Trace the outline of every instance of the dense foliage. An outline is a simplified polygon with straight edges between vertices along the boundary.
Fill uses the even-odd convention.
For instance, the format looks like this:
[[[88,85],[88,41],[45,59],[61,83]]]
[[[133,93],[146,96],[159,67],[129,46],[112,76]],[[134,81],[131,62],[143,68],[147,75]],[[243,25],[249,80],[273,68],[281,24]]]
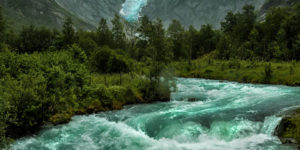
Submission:
[[[229,12],[221,26],[220,30],[214,29],[209,25],[203,25],[199,30],[191,26],[186,30],[177,20],[172,21],[166,31],[161,20],[157,19],[153,21],[146,16],[141,17],[138,23],[128,23],[117,14],[111,21],[112,27],[109,27],[107,20],[101,18],[97,31],[77,31],[73,26],[72,20],[67,18],[61,31],[53,30],[43,27],[28,26],[24,27],[19,31],[14,31],[12,27],[8,26],[2,13],[0,13],[0,147],[4,146],[10,139],[33,133],[48,121],[56,124],[68,122],[73,114],[82,114],[121,108],[128,104],[170,100],[170,81],[172,77],[172,68],[169,64],[173,61],[189,62],[185,68],[179,64],[173,63],[173,67],[182,71],[180,75],[187,76],[237,80],[243,82],[268,83],[277,83],[274,79],[274,74],[279,73],[274,68],[271,63],[257,62],[275,60],[283,61],[300,60],[300,3],[292,7],[273,8],[266,15],[264,21],[258,21],[254,6],[246,5],[241,12],[235,13]],[[294,64],[287,68],[289,77],[296,76],[297,72]],[[244,70],[245,72],[231,76],[226,76],[234,71],[238,72]],[[286,78],[279,78],[278,83],[285,83]],[[203,58],[208,55],[214,56],[202,59],[197,63],[197,58]],[[250,72],[252,68],[258,68],[259,72]],[[217,73],[212,66],[217,67]]]

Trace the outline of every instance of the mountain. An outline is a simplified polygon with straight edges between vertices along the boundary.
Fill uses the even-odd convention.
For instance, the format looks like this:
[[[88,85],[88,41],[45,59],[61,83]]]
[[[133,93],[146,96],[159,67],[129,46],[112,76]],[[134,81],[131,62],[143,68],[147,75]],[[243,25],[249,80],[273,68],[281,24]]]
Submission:
[[[265,0],[148,0],[148,5],[143,9],[142,14],[148,15],[149,17],[153,19],[158,17],[161,18],[166,25],[170,23],[174,19],[180,20],[183,25],[187,26],[191,24],[195,26],[195,27],[199,27],[203,24],[210,24],[215,27],[219,27],[220,23],[226,16],[227,12],[231,11],[236,12],[242,9],[243,5],[249,4],[254,5],[258,10],[263,4]]]
[[[265,0],[83,0],[55,0],[58,4],[67,10],[78,16],[83,20],[92,24],[96,26],[98,22],[101,18],[111,19],[115,13],[120,13],[121,10],[126,10],[124,18],[128,19],[132,22],[132,18],[137,18],[131,15],[147,15],[152,19],[161,18],[166,26],[174,19],[179,20],[186,27],[192,24],[196,27],[199,27],[203,24],[211,24],[216,27],[219,27],[220,22],[221,22],[229,11],[237,12],[237,11],[241,10],[244,5],[249,4],[253,5],[259,10],[263,4]],[[139,13],[140,9],[142,11]]]
[[[120,13],[127,20],[132,21],[132,18],[138,18],[139,15],[147,15],[152,19],[161,18],[166,27],[173,19],[179,20],[185,27],[192,25],[199,28],[203,24],[210,24],[215,27],[219,27],[221,22],[229,11],[237,12],[241,10],[244,5],[249,4],[254,5],[259,13],[262,15],[273,6],[290,5],[300,0],[266,0],[266,4],[264,0],[0,0],[0,5],[4,6],[4,11],[7,17],[19,27],[25,24],[25,25],[32,24],[57,28],[60,28],[65,17],[70,17],[72,18],[77,29],[85,29],[94,30],[100,19],[104,18],[109,20],[112,19],[115,13]]]
[[[39,26],[45,26],[53,28],[61,28],[62,25],[65,17],[71,17],[77,29],[94,29],[95,27],[89,23],[84,21],[72,13],[68,11],[67,11],[59,5],[53,0],[0,0],[0,6],[2,6],[4,11],[4,15],[8,18],[9,22],[13,22],[13,25],[18,28],[20,28],[24,25],[28,25],[33,24]]]
[[[262,7],[260,11],[260,15],[261,15],[263,19],[265,13],[273,7],[291,6],[299,2],[300,2],[300,0],[267,0]]]
[[[93,25],[93,26],[97,26],[101,18],[109,19],[113,18],[113,17],[115,13],[119,13],[121,9],[124,2],[124,0],[55,0],[58,4],[66,10],[77,16],[86,22],[87,22]]]

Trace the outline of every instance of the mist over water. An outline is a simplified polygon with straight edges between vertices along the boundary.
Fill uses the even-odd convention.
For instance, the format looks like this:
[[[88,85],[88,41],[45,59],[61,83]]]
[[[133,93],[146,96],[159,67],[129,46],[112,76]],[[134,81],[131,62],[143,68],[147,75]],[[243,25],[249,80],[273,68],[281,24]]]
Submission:
[[[36,136],[24,138],[17,141],[12,148],[19,150],[74,150],[117,150],[121,149],[136,150],[215,150],[234,149],[238,150],[242,149],[265,150],[288,150],[297,148],[281,145],[277,137],[273,136],[274,131],[281,119],[280,113],[300,104],[300,88],[283,86],[242,84],[230,82],[221,82],[213,80],[193,79],[187,79],[177,78],[177,92],[172,93],[172,102],[128,106],[124,109],[119,111],[105,112],[97,114],[85,116],[75,116],[69,124],[52,127],[47,127]],[[197,100],[189,103],[189,99]]]
[[[126,20],[130,22],[134,22],[137,21],[140,16],[140,13],[143,7],[147,5],[147,0],[126,0],[122,6],[122,9],[120,11],[121,16],[123,16]]]

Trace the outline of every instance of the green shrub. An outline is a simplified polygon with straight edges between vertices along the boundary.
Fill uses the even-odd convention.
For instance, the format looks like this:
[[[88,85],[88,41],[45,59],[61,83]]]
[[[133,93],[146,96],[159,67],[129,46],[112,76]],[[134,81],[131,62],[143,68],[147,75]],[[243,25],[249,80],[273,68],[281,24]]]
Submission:
[[[60,114],[56,114],[51,117],[50,117],[49,121],[54,125],[57,125],[67,123],[71,120],[72,116],[72,114],[66,113],[58,113]]]
[[[267,83],[269,83],[272,77],[272,70],[271,63],[270,63],[266,65],[265,64],[264,75],[264,81]]]

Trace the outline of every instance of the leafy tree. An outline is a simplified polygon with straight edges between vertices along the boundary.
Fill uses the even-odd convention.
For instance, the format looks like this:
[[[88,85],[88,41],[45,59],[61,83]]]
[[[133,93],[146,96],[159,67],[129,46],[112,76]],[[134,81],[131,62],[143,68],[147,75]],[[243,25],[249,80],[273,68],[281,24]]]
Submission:
[[[138,34],[138,38],[139,37],[137,42],[136,47],[138,50],[137,59],[140,60],[143,58],[148,57],[150,57],[150,52],[149,54],[147,50],[146,52],[147,47],[149,46],[151,34],[153,29],[152,24],[152,23],[147,16],[144,16],[139,19],[139,23],[140,25],[137,30]]]
[[[187,54],[187,53],[184,48],[184,29],[179,21],[175,20],[173,20],[171,24],[169,26],[167,32],[167,37],[171,40],[173,44],[172,49],[174,56],[175,59],[184,58],[186,58]]]
[[[264,74],[265,72],[264,81],[267,83],[269,83],[272,77],[272,72],[273,74],[271,63],[267,64],[265,66],[265,70]]]
[[[107,63],[107,67],[109,72],[112,73],[119,73],[120,77],[120,86],[122,83],[122,73],[128,73],[130,70],[129,64],[126,60],[124,56],[115,54],[111,55],[108,62]]]
[[[73,56],[73,59],[78,61],[78,62],[82,64],[86,63],[87,59],[86,53],[79,47],[75,44],[73,44],[72,47],[69,48],[69,51],[72,52]]]
[[[78,41],[78,45],[85,51],[86,55],[90,57],[98,47],[98,46],[95,40],[97,35],[96,35],[92,32],[86,32],[80,31],[82,32],[77,32]]]
[[[216,49],[217,39],[216,35],[211,26],[209,25],[202,25],[201,29],[200,29],[198,37],[198,41],[199,49],[200,51],[195,54],[197,56],[201,56],[210,52]]]
[[[64,46],[71,46],[75,41],[75,31],[73,25],[72,19],[68,17],[69,18],[66,18],[64,22],[63,27],[62,34],[63,32],[62,41]]]
[[[143,40],[148,41],[151,35],[152,29],[152,23],[148,17],[146,16],[142,16],[144,17],[141,17],[140,21],[139,19],[140,24],[139,28],[136,30],[139,32],[139,36],[141,40]]]
[[[186,46],[184,47],[188,49],[188,56],[189,64],[191,64],[191,60],[197,57],[194,55],[193,55],[196,50],[196,45],[195,47],[197,40],[196,38],[197,30],[191,25],[186,33],[186,38],[185,36],[186,41],[185,41],[186,43],[185,44]]]
[[[224,59],[229,60],[229,59],[231,55],[231,51],[230,53],[231,48],[230,44],[229,46],[230,41],[229,37],[226,35],[222,35],[219,41],[217,46],[218,54],[218,58],[220,59]]]
[[[96,32],[96,39],[98,46],[112,46],[112,34],[107,24],[107,23],[106,19],[102,18],[99,23],[99,25]]]
[[[17,44],[18,51],[21,53],[32,53],[36,51],[44,51],[48,50],[48,48],[54,44],[55,38],[55,37],[51,31],[45,27],[37,28],[32,25],[28,27],[23,27],[19,36],[16,42]]]
[[[121,19],[120,15],[116,14],[115,13],[114,19],[111,21],[113,26],[112,30],[113,44],[114,42],[113,47],[113,48],[117,49],[121,49],[125,50],[126,46],[126,36],[124,32],[124,26],[122,22],[121,23]]]
[[[163,27],[162,22],[162,21],[158,19],[153,23],[152,27],[151,36],[149,37],[150,45],[149,44],[148,50],[151,55],[152,63],[150,74],[150,78],[156,80],[157,82],[160,74],[160,73],[168,63],[172,60],[173,54],[171,50],[170,51],[170,46],[171,44],[166,39],[165,35],[165,31]]]
[[[109,60],[110,60],[112,53],[113,50],[108,47],[101,47],[103,48],[98,48],[94,54],[91,56],[93,56],[91,62],[92,65],[96,72],[103,73],[109,73],[109,68],[107,68]]]
[[[5,35],[6,23],[2,12],[2,8],[0,5],[0,43],[2,43],[3,42],[5,37],[3,36]]]

